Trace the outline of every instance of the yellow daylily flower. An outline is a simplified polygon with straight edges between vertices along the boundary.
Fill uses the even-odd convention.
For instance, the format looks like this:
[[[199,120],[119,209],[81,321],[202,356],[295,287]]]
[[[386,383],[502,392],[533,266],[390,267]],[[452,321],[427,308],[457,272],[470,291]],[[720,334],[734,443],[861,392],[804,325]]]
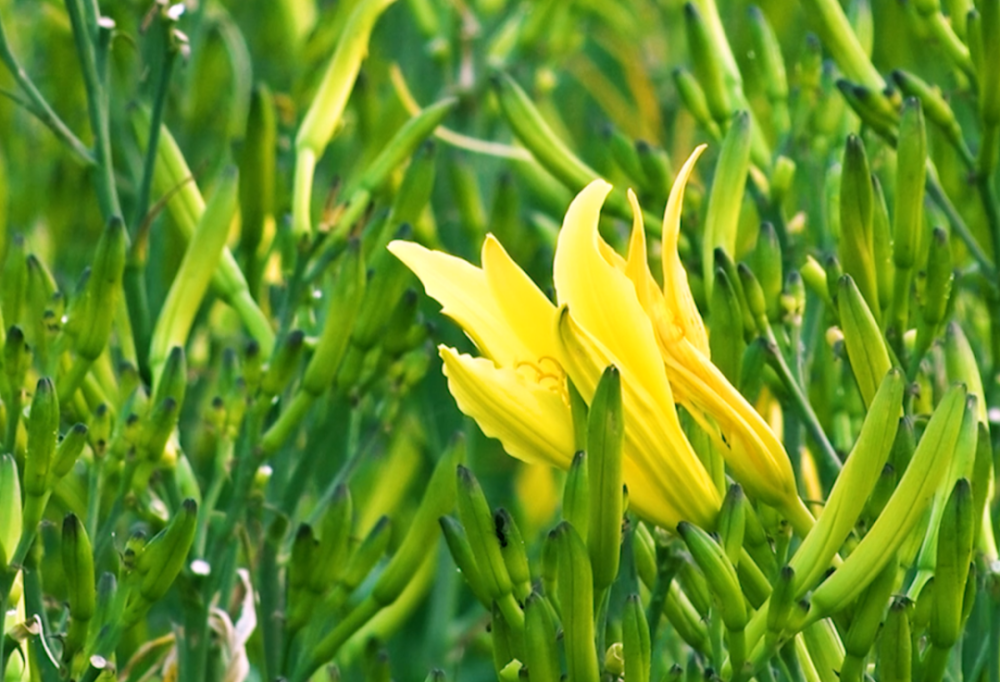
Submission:
[[[596,350],[574,363],[575,381],[587,401],[592,397],[601,371],[611,363],[622,368],[624,406],[627,414],[623,474],[629,490],[630,506],[644,518],[670,529],[683,519],[710,528],[721,504],[719,495],[680,428],[661,361],[656,361],[662,379],[657,388],[667,391],[667,399],[656,403],[633,370],[633,363],[621,360],[571,320],[565,310],[558,310],[509,257],[492,234],[484,242],[481,269],[455,257],[408,242],[393,241],[388,248],[419,276],[429,294],[443,304],[443,312],[457,322],[486,357],[476,358],[445,346],[439,347],[449,387],[460,409],[478,423],[485,435],[499,439],[509,454],[529,463],[544,463],[568,469],[574,450],[572,414],[569,407],[563,356],[568,337],[572,346],[582,343]],[[648,359],[656,360],[656,344],[650,328],[645,349]],[[571,207],[567,222],[578,212]]]
[[[642,517],[671,529],[682,519],[706,527],[712,526],[721,504],[720,494],[681,428],[674,402],[682,403],[720,445],[732,473],[751,495],[781,510],[797,529],[805,533],[814,521],[796,494],[793,472],[784,449],[765,421],[711,362],[707,331],[695,304],[677,250],[683,192],[702,147],[687,160],[671,190],[663,225],[663,289],[649,271],[641,210],[633,193],[629,192],[634,218],[627,259],[620,256],[601,238],[598,229],[601,208],[612,186],[597,179],[580,192],[568,208],[558,240],[554,265],[554,278],[559,307],[550,302],[490,234],[484,242],[481,269],[460,259],[407,242],[393,242],[389,247],[424,283],[427,293],[443,304],[443,312],[459,324],[485,357],[475,358],[444,346],[439,348],[450,388],[461,410],[476,420],[485,434],[499,439],[509,454],[531,463],[545,462],[567,469],[573,450],[573,431],[566,386],[567,375],[589,404],[602,371],[613,363],[621,372],[625,418],[624,473],[632,508]]]

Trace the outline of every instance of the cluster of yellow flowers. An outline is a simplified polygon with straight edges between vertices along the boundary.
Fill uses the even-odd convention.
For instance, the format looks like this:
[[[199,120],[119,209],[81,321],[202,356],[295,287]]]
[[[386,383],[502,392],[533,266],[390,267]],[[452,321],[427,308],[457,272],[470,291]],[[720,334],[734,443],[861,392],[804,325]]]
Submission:
[[[483,244],[481,269],[453,256],[409,242],[395,241],[389,247],[422,281],[428,294],[443,304],[443,312],[460,325],[484,357],[475,358],[443,345],[439,347],[450,389],[462,411],[475,420],[486,435],[499,439],[508,453],[527,462],[544,462],[567,469],[574,453],[574,433],[566,383],[568,378],[589,405],[603,369],[613,364],[621,371],[625,425],[625,478],[631,507],[643,518],[672,530],[682,520],[711,529],[720,508],[722,494],[682,429],[675,403],[683,405],[721,450],[732,476],[755,498],[778,509],[804,535],[813,520],[797,494],[791,465],[783,446],[762,417],[711,362],[707,332],[693,298],[677,249],[684,189],[703,147],[696,149],[680,171],[669,196],[662,229],[663,289],[649,269],[642,213],[634,193],[628,192],[634,219],[626,258],[618,254],[598,233],[600,210],[612,186],[599,178],[583,189],[569,206],[558,239],[554,263],[554,280],[558,305],[551,302],[490,234]]]

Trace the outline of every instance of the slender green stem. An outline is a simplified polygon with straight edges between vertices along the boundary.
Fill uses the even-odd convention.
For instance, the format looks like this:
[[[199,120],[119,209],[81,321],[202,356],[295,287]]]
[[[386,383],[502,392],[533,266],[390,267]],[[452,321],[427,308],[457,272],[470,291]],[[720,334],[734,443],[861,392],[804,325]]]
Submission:
[[[0,17],[0,58],[3,62],[28,99],[31,106],[29,110],[63,142],[85,166],[97,166],[97,160],[88,148],[66,125],[52,109],[23,68],[12,51]]]
[[[774,368],[791,396],[793,402],[807,430],[820,449],[821,460],[826,467],[838,471],[843,467],[842,463],[821,425],[817,416],[803,390],[796,380],[777,344],[772,331],[768,327],[765,333],[768,352]]]
[[[95,49],[95,35],[88,30],[85,12],[89,9],[84,7],[83,0],[65,0],[72,27],[87,93],[88,111],[95,142],[97,181],[97,191],[103,217],[107,220],[114,216],[121,216],[121,210],[116,187],[111,153],[107,90],[100,71],[97,53]]]

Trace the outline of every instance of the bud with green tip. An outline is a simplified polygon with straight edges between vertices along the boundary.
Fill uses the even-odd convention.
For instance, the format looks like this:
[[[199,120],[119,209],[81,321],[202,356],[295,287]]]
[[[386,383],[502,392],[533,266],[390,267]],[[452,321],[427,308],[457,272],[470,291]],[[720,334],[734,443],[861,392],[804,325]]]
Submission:
[[[711,356],[714,363],[732,384],[739,383],[743,356],[747,350],[743,332],[743,314],[738,292],[723,268],[716,268],[714,284],[709,306],[712,332],[709,338]]]
[[[853,373],[865,404],[870,405],[883,378],[892,366],[885,340],[879,327],[876,318],[850,275],[845,275],[840,279],[837,300],[844,340]]]
[[[790,126],[788,107],[788,85],[784,60],[778,40],[764,14],[759,7],[752,5],[749,9],[751,36],[760,75],[764,84],[764,89],[772,109],[772,118],[775,130],[779,137],[787,132]]]
[[[711,33],[697,6],[691,2],[687,2],[684,7],[685,28],[689,48],[694,66],[695,76],[705,93],[708,105],[714,119],[721,125],[728,122],[736,107],[726,82],[726,73],[719,46],[715,44]]]
[[[151,605],[164,596],[185,564],[188,553],[193,543],[197,525],[197,502],[187,498],[165,528],[147,543],[136,561],[136,568],[141,578],[137,595],[133,594],[123,616],[125,624],[135,624]]]
[[[274,98],[266,84],[260,83],[253,88],[239,169],[240,175],[239,197],[240,209],[240,249],[249,281],[256,283],[260,281],[260,252],[266,224],[274,213],[275,161],[277,146],[277,128]]]
[[[436,167],[437,145],[431,140],[426,140],[415,151],[394,197],[388,220],[388,227],[392,229],[399,225],[408,224],[418,226],[422,225],[421,215],[430,200],[436,177]],[[435,234],[425,234],[418,230],[421,241],[427,243],[437,238]],[[387,242],[380,240],[373,245],[377,249],[382,250]]]
[[[569,679],[581,682],[599,682],[598,661],[594,646],[593,591],[593,578],[587,549],[580,535],[570,523],[564,521],[555,529],[558,558],[558,591],[564,637],[564,643]]]
[[[478,482],[470,470],[460,465],[457,469],[458,475],[457,497],[459,516],[468,534],[469,542],[484,582],[487,592],[495,601],[512,592],[512,582],[501,552],[494,521],[484,494]]]
[[[716,140],[722,139],[721,129],[712,116],[705,93],[693,74],[685,68],[676,68],[673,72],[674,82],[680,96],[686,108],[700,125],[705,128],[711,137]]]
[[[12,454],[1,454],[0,459],[0,569],[5,569],[8,561],[12,558],[22,536],[22,515],[21,492],[16,463]]]
[[[213,275],[222,259],[229,233],[229,228],[238,210],[238,174],[234,166],[224,172],[193,233],[157,320],[150,343],[149,361],[154,377],[154,385],[158,385],[160,375],[169,352],[173,347],[185,345],[199,307],[206,294]]]
[[[587,459],[585,452],[579,451],[574,456],[565,480],[562,504],[562,517],[574,526],[582,536],[589,536],[590,506],[589,477]]]
[[[840,676],[846,680],[863,680],[864,662],[874,642],[893,591],[897,587],[898,565],[894,562],[890,561],[874,580],[858,598],[850,625],[843,639],[846,654]]]
[[[767,325],[767,305],[764,292],[752,270],[744,263],[740,263],[737,268],[740,281],[746,297],[747,306],[756,323],[758,331],[763,332]]]
[[[604,129],[604,136],[614,162],[622,171],[630,183],[639,188],[646,188],[650,181],[646,176],[640,161],[638,151],[638,142],[635,143],[620,130],[609,123]]]
[[[188,381],[187,371],[186,354],[181,346],[174,346],[170,350],[162,369],[159,380],[150,402],[154,406],[163,403],[166,399],[170,398],[179,406],[183,405]]]
[[[918,115],[909,110],[922,110],[928,119],[941,128],[950,142],[959,150],[962,155],[971,161],[971,153],[966,146],[961,128],[951,107],[937,86],[932,86],[913,74],[900,70],[895,70],[892,75],[893,80],[907,98],[904,102],[900,127],[900,142],[899,153],[906,145],[918,145],[922,141],[906,139],[915,132],[919,137],[922,126],[916,127]],[[909,101],[910,97],[918,100],[919,106]],[[912,172],[918,170],[914,168],[907,172]],[[897,174],[897,184],[901,177]],[[908,115],[911,120],[907,121]]]
[[[718,521],[718,532],[726,555],[734,566],[738,565],[743,544],[746,521],[747,502],[741,486],[733,483],[728,489],[724,498]]]
[[[714,249],[721,247],[729,254],[736,254],[739,219],[749,169],[751,145],[751,121],[748,112],[742,111],[734,115],[725,136],[713,179],[705,225],[702,250],[703,275],[707,294],[711,296],[714,271]]]
[[[473,594],[488,609],[493,599],[485,584],[483,577],[479,569],[465,529],[458,520],[446,515],[439,519],[443,534],[450,553],[455,563]]]
[[[795,569],[789,565],[785,565],[778,573],[770,599],[767,614],[767,628],[771,633],[780,634],[786,627],[795,605]]]
[[[875,267],[874,252],[873,217],[875,200],[868,161],[863,142],[856,135],[849,135],[846,143],[841,180],[840,201],[840,236],[838,253],[845,272],[853,278],[877,321],[881,318],[878,293],[878,281]]]
[[[75,344],[76,352],[85,360],[93,362],[105,348],[111,333],[113,319],[118,307],[117,301],[120,294],[125,262],[127,238],[124,225],[120,219],[112,218],[98,242],[97,249],[84,293],[85,305],[81,312],[81,321]]]
[[[85,642],[90,622],[96,611],[96,588],[94,562],[91,544],[84,526],[75,515],[69,514],[64,519],[62,529],[61,556],[66,582],[71,622],[64,648],[64,660],[69,661]]]
[[[949,236],[947,232],[940,228],[935,228],[932,233],[931,250],[928,257],[926,284],[925,282],[922,312],[924,321],[929,327],[934,328],[943,320],[951,292],[952,284],[954,277]]]
[[[882,185],[877,176],[872,174],[873,196],[873,221],[872,225],[873,239],[873,259],[875,266],[879,303],[879,307],[884,311],[889,310],[892,304],[894,281],[894,265],[892,255],[892,229]]]
[[[781,246],[776,230],[770,222],[762,222],[752,260],[753,271],[757,276],[766,297],[768,316],[769,320],[777,320],[779,316],[779,308],[784,280],[782,266],[782,253]]]
[[[963,602],[974,540],[975,514],[971,485],[967,479],[963,478],[957,481],[944,508],[937,540],[937,556],[934,579],[935,584],[933,608],[929,625],[929,632],[932,644],[936,647],[948,649],[957,642],[961,634]]]
[[[58,438],[59,406],[54,386],[50,378],[44,377],[38,381],[32,401],[27,424],[27,450],[25,456],[23,489],[28,497],[40,497],[48,493],[52,480],[52,468]]]
[[[264,397],[270,397],[280,394],[292,379],[299,365],[304,347],[305,333],[298,329],[292,331],[276,345],[275,349],[261,380],[260,390]]]
[[[318,543],[310,526],[303,523],[298,528],[293,541],[291,553],[287,569],[287,616],[286,627],[291,632],[296,632],[304,626],[312,609],[312,599],[307,596],[307,591],[314,558],[318,547]]]
[[[877,675],[879,680],[885,682],[911,682],[912,654],[912,643],[909,618],[910,601],[904,597],[898,597],[893,600],[879,637],[877,664]]]
[[[59,443],[56,450],[52,470],[56,480],[60,479],[68,474],[72,469],[87,443],[88,429],[85,424],[76,423]]]
[[[598,592],[610,586],[618,575],[621,541],[622,508],[624,423],[620,371],[611,365],[602,374],[589,409],[587,445],[587,479],[589,490],[589,518],[587,542],[594,579],[594,585]]]
[[[651,646],[649,628],[638,594],[631,594],[626,600],[622,620],[625,672],[631,682],[649,682],[651,659]]]
[[[387,549],[391,536],[392,526],[390,518],[386,516],[381,516],[361,543],[352,554],[340,579],[340,585],[348,594],[358,587],[376,565]]]
[[[665,150],[660,147],[655,146],[643,140],[635,142],[635,148],[642,171],[654,196],[666,198],[674,175],[669,158]]]
[[[519,530],[513,518],[505,508],[498,508],[494,514],[495,533],[500,545],[500,551],[512,582],[514,594],[521,601],[525,600],[531,592],[531,579],[528,560],[523,539]]]
[[[331,383],[346,350],[357,315],[364,297],[366,273],[359,243],[353,240],[349,244],[337,275],[337,280],[330,294],[323,329],[312,357],[305,371],[302,382],[302,389],[312,396],[319,396]]]
[[[348,486],[342,483],[335,490],[333,496],[320,522],[320,539],[309,577],[309,589],[316,594],[322,594],[337,581],[345,568],[353,518],[353,508],[351,495]]]
[[[560,682],[561,673],[560,668],[556,626],[549,607],[543,602],[545,598],[536,592],[532,592],[525,601],[525,661],[532,680],[536,682]]]

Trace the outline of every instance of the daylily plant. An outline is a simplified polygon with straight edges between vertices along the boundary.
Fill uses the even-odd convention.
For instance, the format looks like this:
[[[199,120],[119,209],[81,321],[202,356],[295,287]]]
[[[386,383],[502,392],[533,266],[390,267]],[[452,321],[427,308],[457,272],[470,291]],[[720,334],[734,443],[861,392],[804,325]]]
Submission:
[[[631,507],[642,517],[671,530],[682,520],[711,528],[721,504],[721,492],[684,433],[674,403],[681,403],[713,438],[734,476],[752,496],[779,509],[799,531],[806,533],[813,521],[797,494],[788,455],[765,421],[710,361],[707,331],[695,304],[677,250],[684,190],[703,147],[699,147],[683,166],[670,193],[663,223],[663,289],[654,280],[648,265],[642,214],[634,193],[628,192],[634,219],[627,257],[620,256],[598,233],[600,210],[612,186],[600,179],[591,182],[569,205],[558,240],[554,264],[554,279],[558,305],[551,302],[490,234],[483,244],[481,269],[453,256],[409,242],[393,241],[388,248],[419,276],[428,294],[443,304],[443,312],[457,322],[476,345],[483,357],[473,357],[443,345],[439,347],[450,389],[462,411],[475,420],[486,435],[499,439],[508,453],[527,462],[542,462],[568,469],[575,448],[567,379],[589,404],[603,369],[613,364],[621,371],[625,415],[625,477]]]

